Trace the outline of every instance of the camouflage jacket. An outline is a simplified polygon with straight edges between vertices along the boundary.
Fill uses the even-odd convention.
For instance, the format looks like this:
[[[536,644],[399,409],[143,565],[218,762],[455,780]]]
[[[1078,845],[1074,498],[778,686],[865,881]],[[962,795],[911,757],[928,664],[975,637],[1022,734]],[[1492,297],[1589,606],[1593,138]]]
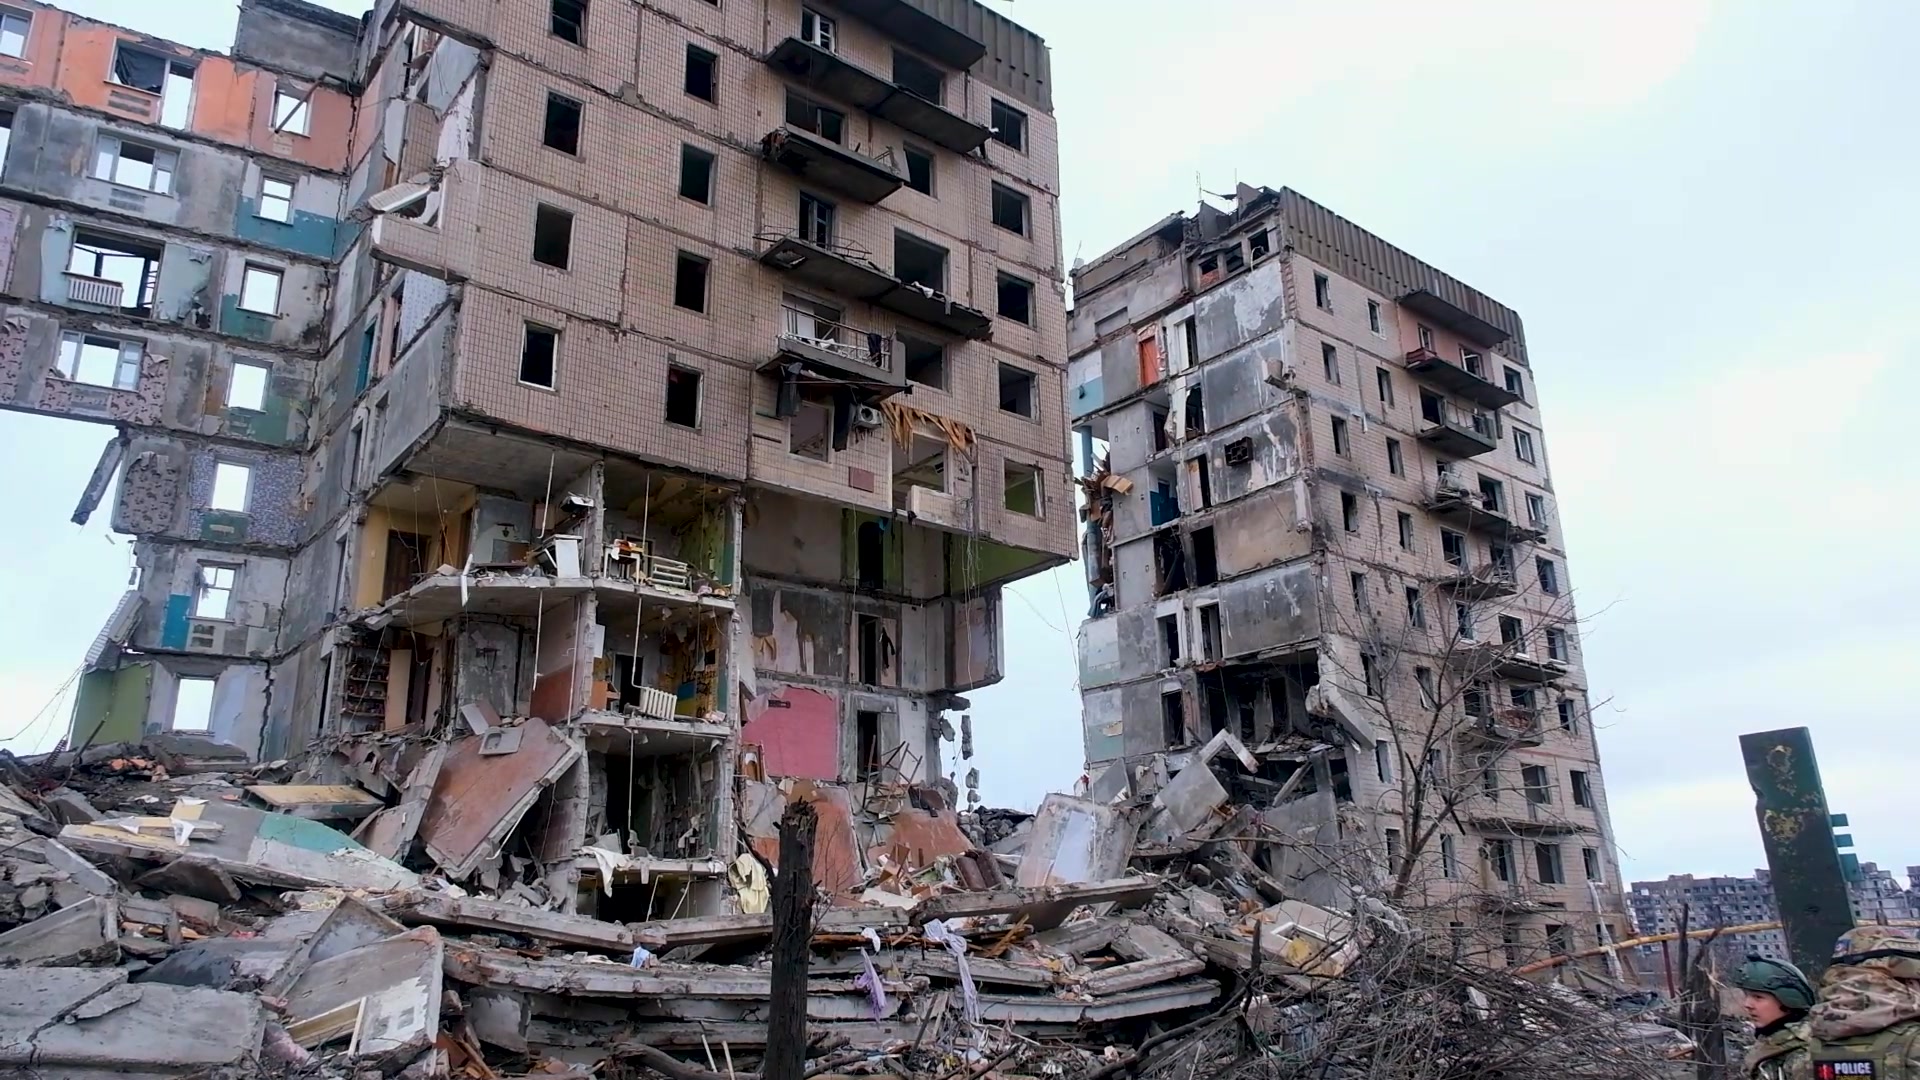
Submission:
[[[1809,1015],[1808,1028],[1816,1043],[1812,1049],[1813,1069],[1820,1080],[1920,1080],[1920,942],[1909,929],[1869,925],[1847,932],[1836,945],[1835,961],[1822,976],[1818,999]]]
[[[1748,1052],[1743,1063],[1744,1074],[1751,1080],[1812,1080],[1813,1073],[1809,1048],[1809,1034],[1807,1022],[1799,1021],[1786,1024],[1768,1034],[1760,1036]]]

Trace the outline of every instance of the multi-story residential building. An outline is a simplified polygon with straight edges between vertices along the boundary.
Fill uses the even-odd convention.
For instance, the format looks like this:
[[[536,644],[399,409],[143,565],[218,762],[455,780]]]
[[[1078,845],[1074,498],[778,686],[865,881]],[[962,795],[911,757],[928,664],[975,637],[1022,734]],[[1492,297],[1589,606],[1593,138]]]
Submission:
[[[9,303],[0,403],[115,425],[82,514],[119,478],[113,524],[135,536],[140,579],[93,649],[69,740],[95,743],[166,730],[201,730],[267,758],[321,750],[375,788],[407,774],[420,751],[395,736],[433,736],[492,712],[529,717],[511,768],[480,768],[469,786],[526,826],[426,843],[458,876],[519,858],[566,902],[595,903],[589,843],[629,857],[620,880],[655,884],[597,902],[624,915],[712,910],[736,842],[735,784],[802,778],[861,808],[909,784],[940,784],[947,711],[1002,674],[1000,586],[1070,559],[1074,544],[1063,403],[1065,328],[1048,55],[1040,39],[972,0],[536,0],[385,0],[359,20],[290,0],[245,0],[232,57],[197,52],[37,5],[10,4],[0,28],[0,86],[15,134],[2,171]],[[445,770],[481,760],[455,748]]]
[[[1628,897],[1637,935],[1675,934],[1683,906],[1689,909],[1690,924],[1697,929],[1779,922],[1780,917],[1768,869],[1756,869],[1752,877],[1697,877],[1693,875],[1673,875],[1664,880],[1633,882]],[[1903,922],[1920,917],[1920,912],[1893,873],[1870,861],[1858,864],[1847,876],[1847,888],[1854,919],[1865,922]],[[1730,956],[1751,953],[1779,959],[1790,959],[1783,930],[1776,928],[1722,935],[1721,945]],[[1643,947],[1641,952],[1658,955],[1658,945]]]
[[[1534,376],[1518,314],[1292,191],[1239,186],[1233,209],[1172,215],[1073,273],[1075,304],[1069,327],[1069,408],[1089,468],[1084,556],[1094,606],[1080,633],[1086,755],[1095,793],[1142,792],[1192,760],[1187,750],[1226,730],[1248,745],[1261,768],[1251,776],[1222,756],[1217,770],[1235,798],[1263,809],[1267,825],[1297,842],[1273,845],[1264,857],[1294,888],[1341,897],[1338,884],[1312,885],[1337,841],[1372,852],[1372,872],[1401,904],[1430,911],[1475,951],[1508,964],[1609,939],[1625,928],[1567,568]]]

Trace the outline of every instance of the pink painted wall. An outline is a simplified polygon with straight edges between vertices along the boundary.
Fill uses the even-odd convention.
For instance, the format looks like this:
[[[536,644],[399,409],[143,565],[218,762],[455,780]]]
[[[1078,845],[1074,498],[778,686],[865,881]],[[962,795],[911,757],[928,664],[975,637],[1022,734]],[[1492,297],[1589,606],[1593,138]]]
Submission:
[[[765,772],[771,777],[797,777],[831,781],[839,779],[839,702],[834,695],[810,688],[788,687],[757,697],[749,707],[749,717],[741,732],[742,742],[761,746]]]

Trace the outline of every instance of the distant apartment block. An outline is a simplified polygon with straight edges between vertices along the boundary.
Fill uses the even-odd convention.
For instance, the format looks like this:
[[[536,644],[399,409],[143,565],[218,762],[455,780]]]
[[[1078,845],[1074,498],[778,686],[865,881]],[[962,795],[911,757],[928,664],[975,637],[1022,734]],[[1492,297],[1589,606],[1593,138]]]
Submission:
[[[1752,877],[1699,877],[1675,874],[1662,881],[1633,882],[1628,896],[1637,935],[1675,934],[1683,907],[1688,909],[1691,928],[1700,929],[1778,922],[1780,918],[1768,869],[1757,869]],[[1849,875],[1847,886],[1855,920],[1869,922],[1890,922],[1920,918],[1920,891],[1912,888],[1916,868],[1908,867],[1909,885],[1904,887],[1892,872],[1867,861],[1857,864],[1857,872]],[[1756,954],[1778,959],[1790,959],[1783,931],[1776,928],[1724,935],[1724,948],[1731,952]],[[1644,947],[1641,952],[1658,953],[1658,945]]]
[[[1234,798],[1293,841],[1260,854],[1285,885],[1341,895],[1297,844],[1370,852],[1379,882],[1446,923],[1459,946],[1506,965],[1619,939],[1626,929],[1566,554],[1534,373],[1518,313],[1296,192],[1239,185],[1232,208],[1173,214],[1075,270],[1067,392],[1089,498],[1082,541],[1092,609],[1079,634],[1086,756],[1096,794],[1149,791],[1221,731],[1234,734],[1260,763],[1253,775],[1224,755],[1216,770]]]
[[[0,7],[0,286],[0,406],[100,423],[115,431],[74,515],[84,521],[112,490],[112,526],[134,536],[139,578],[89,653],[69,742],[99,744],[164,730],[205,732],[267,759],[318,751],[376,788],[472,707],[539,720],[550,760],[502,798],[531,807],[503,851],[531,862],[567,903],[616,905],[627,918],[711,910],[738,840],[735,794],[798,778],[861,807],[878,787],[945,786],[959,696],[1002,677],[1001,586],[1071,559],[1075,536],[1064,397],[1066,329],[1049,59],[1040,39],[973,0],[400,0],[355,19],[295,0],[244,0],[232,56],[203,52],[29,2]],[[577,852],[589,840],[621,848],[650,899],[606,898]]]

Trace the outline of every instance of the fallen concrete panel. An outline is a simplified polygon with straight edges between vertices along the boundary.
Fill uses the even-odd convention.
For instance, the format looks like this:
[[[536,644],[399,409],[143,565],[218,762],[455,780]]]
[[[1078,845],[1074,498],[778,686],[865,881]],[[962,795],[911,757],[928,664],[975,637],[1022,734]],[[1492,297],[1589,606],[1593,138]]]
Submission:
[[[364,818],[384,808],[382,800],[353,785],[249,785],[244,789],[276,811],[316,820]]]
[[[366,821],[356,835],[369,849],[387,858],[401,858],[413,842],[426,813],[445,760],[447,749],[444,744],[438,744],[427,750],[409,773],[398,805],[381,810]]]
[[[988,1023],[1002,1022],[1062,1024],[1095,1023],[1166,1012],[1208,1004],[1219,996],[1220,986],[1204,979],[1191,982],[1136,991],[1094,1001],[1087,1001],[1029,995],[980,995],[981,1020]]]
[[[452,943],[445,952],[445,974],[461,982],[479,986],[550,994],[619,998],[654,998],[697,1003],[730,999],[765,1000],[770,994],[771,974],[764,970],[702,965],[660,965],[641,969],[622,964],[549,958],[535,959],[507,950]],[[865,1008],[864,992],[856,990],[851,979],[810,979],[809,996],[845,995]],[[882,979],[889,994],[913,990],[913,985]],[[810,1016],[818,1005],[809,1004]]]
[[[1123,908],[1145,903],[1157,894],[1161,879],[1151,876],[1136,876],[1095,883],[995,890],[981,893],[963,893],[934,897],[923,902],[914,914],[916,924],[935,919],[1008,914],[1025,919],[1035,930],[1044,931],[1061,925],[1076,907],[1092,904],[1114,903]]]
[[[772,928],[772,916],[765,912],[757,914],[699,916],[630,925],[635,943],[657,950],[688,945],[712,945],[751,942],[770,937]],[[816,914],[812,930],[815,936],[839,934],[854,935],[871,926],[883,933],[907,929],[916,924],[908,910],[842,909],[823,909]]]
[[[1132,854],[1135,831],[1116,808],[1066,795],[1052,793],[1044,799],[1033,821],[1014,883],[1027,887],[1111,880],[1124,875]]]
[[[584,755],[583,747],[536,717],[524,722],[521,748],[512,754],[482,756],[483,737],[470,736],[449,744],[433,791],[417,831],[429,855],[452,877],[465,878],[486,858],[498,850],[540,794]]]
[[[1227,801],[1228,793],[1205,761],[1197,760],[1177,773],[1154,797],[1155,812],[1141,831],[1142,838],[1159,843],[1170,843],[1211,819],[1215,810]]]
[[[332,887],[381,891],[417,886],[419,877],[390,860],[381,858],[338,831],[315,821],[220,801],[204,802],[183,799],[174,809],[172,818],[153,819],[159,822],[189,822],[192,831],[185,845],[168,835],[137,834],[113,824],[71,825],[61,829],[60,841],[76,851],[168,863],[185,855],[200,858],[240,881],[285,888]]]
[[[134,882],[141,887],[181,894],[220,904],[237,903],[243,893],[234,879],[216,860],[196,855],[185,855],[139,876]]]
[[[444,947],[438,931],[425,926],[327,958],[311,965],[287,993],[287,1011],[296,1024],[319,1019],[358,1002],[350,1049],[352,1054],[405,1062],[431,1046],[438,1034]]]
[[[387,914],[406,923],[499,930],[560,943],[629,954],[636,943],[635,932],[622,924],[557,913],[488,899],[419,892],[411,892],[387,898],[382,906]]]
[[[724,1044],[734,1047],[758,1048],[764,1046],[768,1024],[762,1022],[642,1022],[632,1024],[612,1046],[617,1051],[622,1045],[646,1045],[660,1047],[700,1048]],[[923,1025],[919,1020],[900,1022],[828,1023],[817,1026],[822,1036],[843,1036],[854,1047],[877,1047],[913,1041]],[[551,1040],[560,1036],[558,1026],[535,1020],[528,1038],[537,1044],[556,1045]]]
[[[112,962],[118,959],[119,918],[117,904],[110,898],[90,897],[81,902],[16,927],[0,935],[0,966],[16,965],[42,967],[63,966],[95,962]]]
[[[0,1065],[32,1067],[35,1075],[79,1080],[115,1076],[170,1076],[194,1073],[247,1060],[259,1051],[265,1028],[265,1012],[255,995],[157,983],[127,984],[125,971],[54,968],[13,972],[0,981]]]

